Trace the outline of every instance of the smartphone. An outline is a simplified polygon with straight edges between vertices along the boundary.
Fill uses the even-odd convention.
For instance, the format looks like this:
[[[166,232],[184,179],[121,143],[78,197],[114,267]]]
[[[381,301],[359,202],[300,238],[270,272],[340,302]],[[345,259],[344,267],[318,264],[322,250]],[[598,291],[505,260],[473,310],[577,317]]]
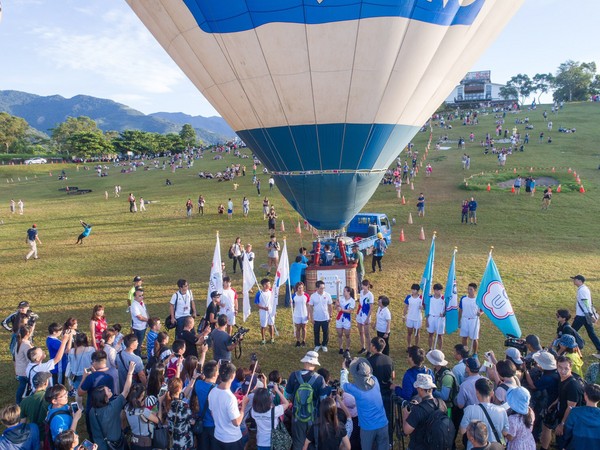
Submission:
[[[167,385],[163,385],[160,390],[159,393],[159,397],[160,397],[166,394],[168,388]]]
[[[89,368],[85,368],[84,371],[86,374],[91,374],[91,369]]]
[[[94,444],[88,440],[86,438],[81,445],[85,450],[91,450],[94,448]]]
[[[488,361],[484,361],[483,366],[487,368],[489,368],[493,367],[493,364],[492,363]]]
[[[73,413],[75,413],[79,410],[79,406],[77,402],[72,402],[70,405],[70,407]]]

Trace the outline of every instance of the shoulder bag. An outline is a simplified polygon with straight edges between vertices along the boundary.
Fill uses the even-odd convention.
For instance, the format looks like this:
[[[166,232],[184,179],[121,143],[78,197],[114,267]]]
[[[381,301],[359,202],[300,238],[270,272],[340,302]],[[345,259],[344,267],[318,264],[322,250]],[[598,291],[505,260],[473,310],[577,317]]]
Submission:
[[[580,306],[584,313],[586,321],[589,325],[593,325],[597,323],[599,318],[596,308],[593,305],[590,299],[591,308],[588,309],[582,301],[578,300],[578,302]]]
[[[497,443],[503,446],[503,448],[506,448],[504,440],[502,435],[499,434],[495,426],[490,417],[488,412],[484,406],[480,403],[479,405],[483,411],[489,424],[491,428]]]
[[[177,321],[172,322],[170,313],[166,318],[164,322],[166,328],[170,330],[176,328],[177,324]],[[180,294],[179,291],[175,294],[177,295],[176,300],[174,306],[174,315],[176,314],[177,306]]]
[[[289,450],[292,446],[292,438],[285,427],[282,425],[281,420],[275,428],[274,422],[275,424],[274,407],[271,407],[271,450]]]
[[[98,417],[96,408],[92,408],[94,412],[94,415],[101,433],[101,437],[106,444],[109,450],[124,450],[125,446],[125,442],[124,437],[122,431],[119,438],[117,441],[112,441],[107,438],[101,423]]]

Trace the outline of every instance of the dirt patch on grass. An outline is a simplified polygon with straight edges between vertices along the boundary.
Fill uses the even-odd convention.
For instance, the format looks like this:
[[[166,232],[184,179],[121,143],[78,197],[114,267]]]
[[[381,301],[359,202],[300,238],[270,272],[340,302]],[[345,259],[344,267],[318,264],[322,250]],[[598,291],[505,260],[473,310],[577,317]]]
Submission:
[[[535,178],[536,182],[536,186],[554,186],[559,184],[558,180],[551,177],[539,177]],[[508,180],[497,184],[500,188],[511,188],[514,184],[515,179]],[[524,188],[525,182],[525,177],[522,177],[522,185]]]

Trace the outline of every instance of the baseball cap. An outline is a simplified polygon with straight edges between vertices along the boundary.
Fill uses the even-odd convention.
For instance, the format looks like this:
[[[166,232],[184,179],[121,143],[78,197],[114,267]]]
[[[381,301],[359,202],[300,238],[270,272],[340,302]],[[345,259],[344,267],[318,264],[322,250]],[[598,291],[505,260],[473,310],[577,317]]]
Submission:
[[[136,276],[133,278],[133,282],[137,282],[142,281],[142,278],[140,276]]]
[[[467,366],[472,373],[478,373],[480,369],[480,365],[478,360],[474,357],[470,357],[465,360],[466,367]]]
[[[217,291],[212,291],[210,295],[211,299],[216,297],[221,296],[221,295],[222,294]]]
[[[23,308],[31,306],[30,305],[28,301],[21,301],[18,305],[18,309]]]
[[[574,280],[578,280],[584,283],[585,283],[585,277],[582,275],[579,274],[571,277],[570,278]]]
[[[42,385],[53,376],[50,372],[39,372],[34,375],[34,376],[32,380],[32,383],[34,387],[38,387]]]
[[[514,363],[519,365],[524,363],[521,357],[521,354],[518,349],[517,349],[513,347],[510,347],[506,349],[505,354],[507,357],[511,359]]]

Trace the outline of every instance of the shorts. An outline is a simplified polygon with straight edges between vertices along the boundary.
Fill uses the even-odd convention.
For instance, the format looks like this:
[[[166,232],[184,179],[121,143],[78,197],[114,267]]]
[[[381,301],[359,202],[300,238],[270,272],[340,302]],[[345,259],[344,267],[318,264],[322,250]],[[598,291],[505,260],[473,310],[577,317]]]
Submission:
[[[263,329],[264,328],[270,325],[274,325],[274,323],[275,317],[273,316],[269,313],[267,311],[261,310],[259,316],[260,314],[260,325]]]
[[[418,207],[417,208],[419,212],[424,212],[425,207],[424,206],[420,206]]]
[[[301,317],[293,316],[293,323],[296,325],[305,325],[308,321],[308,316]]]
[[[467,337],[471,339],[479,339],[480,321],[476,318],[471,319],[467,318],[462,318],[460,326],[460,337]]]
[[[440,317],[428,316],[428,324],[427,331],[432,334],[437,332],[439,336],[445,334],[445,317]]]
[[[232,214],[233,212],[233,210],[231,209],[229,209],[227,210],[228,214]]]
[[[407,319],[406,320],[406,324],[407,328],[417,329],[417,330],[421,328],[422,324],[422,320],[421,318],[417,320]]]
[[[360,314],[356,316],[356,320],[357,324],[361,325],[365,325],[369,316],[368,316],[364,314]]]
[[[340,329],[349,330],[351,329],[351,321],[346,319],[339,319],[341,320],[336,320],[336,329]]]
[[[228,311],[224,314],[226,314],[228,321],[228,323],[227,324],[232,326],[236,324],[236,317],[234,311]]]
[[[469,218],[471,218],[476,219],[476,211],[469,211]]]

